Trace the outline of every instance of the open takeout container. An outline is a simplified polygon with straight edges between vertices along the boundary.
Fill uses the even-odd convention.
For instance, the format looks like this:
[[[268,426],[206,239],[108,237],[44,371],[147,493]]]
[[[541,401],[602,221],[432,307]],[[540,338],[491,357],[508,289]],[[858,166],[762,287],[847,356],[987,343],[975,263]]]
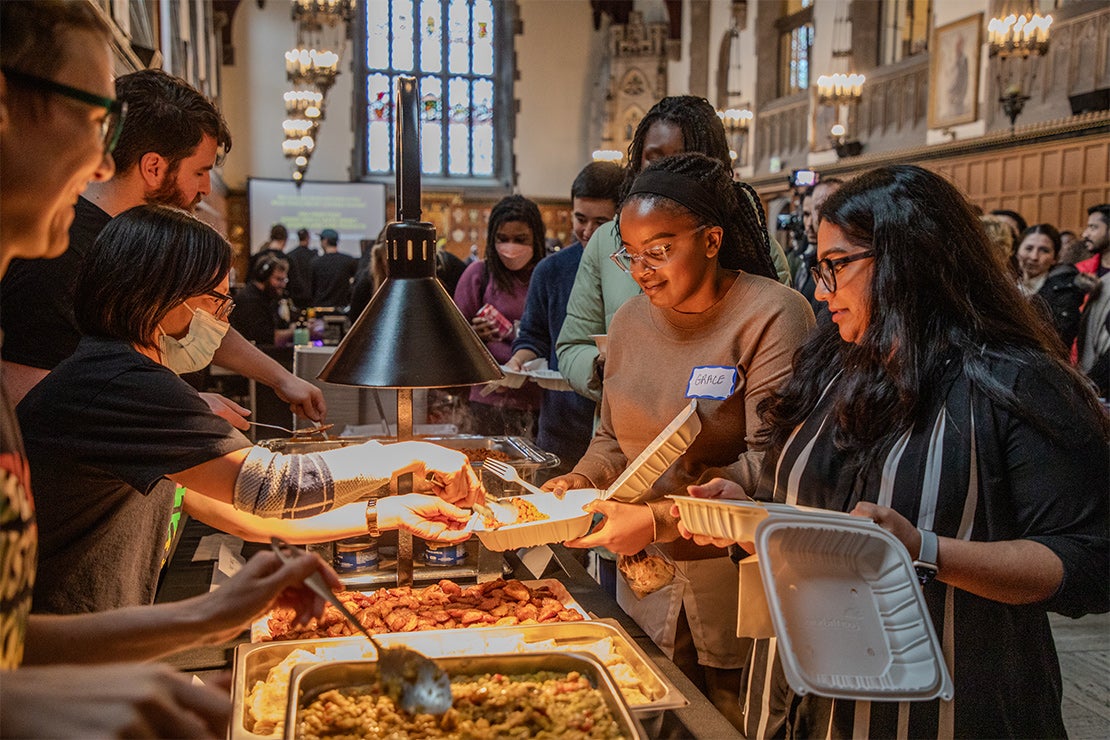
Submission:
[[[644,500],[648,491],[660,476],[685,452],[701,430],[701,423],[697,413],[697,400],[692,400],[628,466],[625,470],[606,490],[604,497],[627,503],[637,503]]]
[[[592,686],[600,692],[622,736],[628,738],[646,738],[643,728],[632,716],[617,687],[602,665],[594,656],[580,653],[564,653],[543,652],[527,654],[503,654],[442,658],[436,659],[436,663],[452,677],[489,674],[517,675],[546,671],[562,673],[577,672],[587,678]],[[284,735],[287,740],[293,740],[299,736],[297,732],[303,711],[320,695],[329,690],[365,686],[377,682],[376,661],[361,660],[334,662],[316,665],[297,665],[292,672]]]
[[[856,700],[907,700],[952,699],[953,687],[922,591],[907,550],[893,535],[869,520],[837,512],[752,501],[712,500],[675,496],[684,525],[693,533],[754,543],[756,556],[741,561],[738,634],[745,637],[778,637],[778,650],[786,679],[797,693]]]
[[[553,493],[524,495],[516,497],[533,504],[540,513],[547,515],[548,519],[518,524],[510,524],[489,530],[480,516],[476,514],[472,521],[471,530],[487,548],[496,552],[536,546],[578,538],[588,533],[593,514],[583,511],[583,506],[599,498],[602,493],[597,489],[568,490],[561,500]]]

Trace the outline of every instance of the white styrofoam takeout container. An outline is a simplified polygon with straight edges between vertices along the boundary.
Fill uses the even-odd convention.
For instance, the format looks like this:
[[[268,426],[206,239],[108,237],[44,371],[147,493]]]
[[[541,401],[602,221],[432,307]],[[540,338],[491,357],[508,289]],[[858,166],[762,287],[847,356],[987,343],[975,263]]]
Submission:
[[[507,525],[494,529],[486,529],[484,522],[479,515],[475,515],[471,530],[489,550],[502,551],[537,546],[581,537],[588,532],[593,515],[582,510],[585,505],[599,498],[601,493],[598,489],[569,490],[561,500],[554,493],[513,496],[531,503],[542,513],[550,518],[540,521]]]
[[[953,684],[907,549],[891,534],[868,519],[816,509],[750,501],[714,500],[674,496],[685,526],[694,533],[754,544],[757,556],[741,561],[741,595],[738,631],[761,622],[764,609],[778,641],[778,650],[786,679],[797,693],[858,700],[907,700],[952,699]]]
[[[679,413],[629,465],[615,481],[607,488],[603,498],[609,498],[628,503],[637,503],[643,501],[649,489],[668,468],[685,452],[701,430],[701,423],[697,413],[697,400],[692,400]]]

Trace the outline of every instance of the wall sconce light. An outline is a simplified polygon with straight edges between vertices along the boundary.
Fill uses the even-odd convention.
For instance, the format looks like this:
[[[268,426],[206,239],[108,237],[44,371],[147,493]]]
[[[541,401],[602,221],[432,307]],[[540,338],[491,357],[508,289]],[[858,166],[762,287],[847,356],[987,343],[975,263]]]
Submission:
[[[623,159],[623,153],[617,150],[607,149],[597,149],[592,154],[593,161],[598,161],[613,162],[619,165]]]
[[[1039,59],[1048,53],[1050,29],[1053,19],[1051,15],[1042,16],[1031,3],[1020,16],[1012,12],[1002,17],[992,18],[988,25],[988,45],[989,57],[997,60],[997,82],[1000,93],[999,102],[1004,113],[1009,119],[1013,133],[1017,119],[1030,97],[1026,91],[1030,89],[1036,76]]]

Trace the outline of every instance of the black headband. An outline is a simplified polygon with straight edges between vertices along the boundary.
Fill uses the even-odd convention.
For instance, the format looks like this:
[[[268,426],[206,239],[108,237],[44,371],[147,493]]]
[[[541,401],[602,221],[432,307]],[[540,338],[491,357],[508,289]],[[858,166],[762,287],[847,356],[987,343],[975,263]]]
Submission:
[[[701,183],[683,175],[661,170],[647,170],[636,177],[627,197],[639,194],[648,194],[662,196],[674,201],[694,213],[706,219],[715,225],[723,226],[728,222],[711,205],[716,199]]]

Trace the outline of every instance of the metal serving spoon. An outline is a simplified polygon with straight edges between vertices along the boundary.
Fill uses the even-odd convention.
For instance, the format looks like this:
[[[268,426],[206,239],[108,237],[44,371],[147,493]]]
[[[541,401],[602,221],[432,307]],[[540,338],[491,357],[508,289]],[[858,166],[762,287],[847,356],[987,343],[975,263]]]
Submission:
[[[321,435],[326,437],[326,432],[334,427],[334,424],[323,424],[313,428],[304,428],[295,430],[276,425],[247,420],[247,423],[256,426],[275,429],[289,433],[292,437],[304,437]]]
[[[320,575],[315,572],[305,579],[305,584],[315,593],[334,606],[347,620],[355,628],[371,642],[377,651],[377,664],[379,681],[393,701],[410,714],[426,713],[439,716],[444,714],[452,705],[452,696],[449,675],[431,660],[422,654],[403,646],[388,648],[381,645],[335,595]],[[277,537],[271,537],[272,548],[281,560],[286,561],[290,559],[294,550],[288,543]]]

